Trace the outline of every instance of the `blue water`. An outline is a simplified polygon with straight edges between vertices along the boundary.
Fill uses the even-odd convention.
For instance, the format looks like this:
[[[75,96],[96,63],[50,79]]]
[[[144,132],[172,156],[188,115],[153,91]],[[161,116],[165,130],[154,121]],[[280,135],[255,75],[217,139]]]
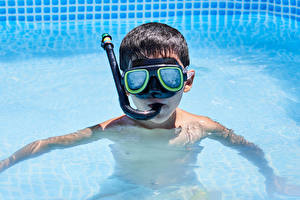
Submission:
[[[291,183],[300,185],[300,69],[300,30],[296,22],[283,20],[272,16],[259,15],[243,16],[205,16],[164,19],[159,20],[179,29],[186,38],[190,49],[191,68],[196,70],[196,77],[192,91],[184,95],[180,107],[195,114],[208,116],[260,146],[264,151],[269,164],[279,176],[287,178]],[[99,23],[93,22],[63,24],[22,24],[0,25],[0,160],[5,158],[23,146],[35,140],[69,133],[93,125],[122,114],[118,101],[105,53],[99,45],[99,35],[108,31],[113,37],[116,47],[115,52],[126,32],[145,21],[112,21]],[[36,158],[21,162],[0,174],[0,199],[87,199],[97,195],[113,171],[116,164],[109,148],[112,141],[105,139],[93,143],[62,150],[56,150]],[[198,156],[196,172],[199,182],[209,191],[221,191],[223,199],[270,199],[265,190],[264,179],[255,166],[233,150],[215,141],[206,139],[199,144],[204,148]],[[127,199],[142,196],[147,190],[140,189],[127,194]],[[297,199],[298,198],[277,195],[271,199]],[[111,187],[118,187],[117,182]]]

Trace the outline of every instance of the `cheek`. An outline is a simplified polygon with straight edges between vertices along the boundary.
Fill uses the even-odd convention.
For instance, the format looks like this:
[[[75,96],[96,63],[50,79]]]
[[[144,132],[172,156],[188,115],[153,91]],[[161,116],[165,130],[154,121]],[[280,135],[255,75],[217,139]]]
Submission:
[[[131,96],[132,101],[135,106],[139,109],[144,109],[148,107],[147,104],[147,100],[143,99],[140,99],[134,96]]]
[[[162,112],[165,112],[166,115],[172,114],[174,111],[178,106],[181,100],[182,96],[182,92],[179,92],[179,93],[168,99],[165,103],[166,105],[162,107]]]
[[[172,105],[173,108],[175,106],[176,108],[179,104],[181,100],[183,94],[183,90],[182,90],[175,95],[169,99],[169,104]]]

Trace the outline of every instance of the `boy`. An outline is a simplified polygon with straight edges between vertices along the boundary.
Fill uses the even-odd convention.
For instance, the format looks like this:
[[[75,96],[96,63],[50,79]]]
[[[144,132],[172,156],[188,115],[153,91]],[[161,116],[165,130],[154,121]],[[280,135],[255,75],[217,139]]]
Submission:
[[[241,136],[234,134],[232,130],[228,129],[207,117],[192,114],[178,108],[183,93],[189,92],[192,87],[195,71],[185,69],[189,64],[189,59],[187,43],[179,31],[167,25],[159,23],[148,23],[137,27],[128,33],[123,40],[120,47],[120,65],[122,70],[128,72],[123,78],[126,88],[126,92],[139,110],[149,110],[158,104],[160,108],[159,113],[151,119],[143,120],[131,118],[125,115],[106,121],[94,126],[66,135],[36,141],[24,147],[8,158],[0,162],[0,172],[23,160],[36,156],[54,149],[64,148],[87,143],[103,138],[111,139],[115,144],[111,146],[113,155],[116,161],[116,167],[113,177],[118,177],[118,181],[128,182],[125,191],[141,185],[154,190],[165,191],[166,196],[183,189],[176,184],[188,186],[187,192],[190,198],[197,198],[201,196],[203,190],[193,187],[200,185],[193,171],[193,165],[196,161],[196,157],[199,151],[195,151],[200,141],[205,138],[215,139],[226,145],[238,150],[242,155],[258,167],[266,179],[266,186],[269,193],[274,191],[286,194],[294,192],[288,186],[280,184],[264,157],[263,151],[254,144],[247,141]],[[110,191],[102,188],[101,193],[94,198],[115,195],[121,191]],[[151,71],[149,65],[154,63],[160,67]],[[165,77],[163,69],[172,69],[165,72],[169,75]],[[143,74],[149,74],[142,79]],[[159,194],[161,198],[163,198],[163,194]],[[169,67],[171,62],[173,68]]]

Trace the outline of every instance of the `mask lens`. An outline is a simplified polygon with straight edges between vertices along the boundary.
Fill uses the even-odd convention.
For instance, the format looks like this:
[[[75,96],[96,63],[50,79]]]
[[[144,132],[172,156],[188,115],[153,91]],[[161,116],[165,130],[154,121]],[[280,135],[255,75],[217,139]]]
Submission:
[[[125,84],[126,90],[130,93],[135,94],[140,92],[145,89],[146,86],[149,79],[149,74],[147,70],[143,69],[140,69],[136,70],[132,70],[125,73]]]
[[[182,88],[183,84],[183,76],[182,72],[179,68],[175,67],[165,67],[159,69],[158,72],[159,79],[161,83],[167,90],[175,92],[179,91]]]

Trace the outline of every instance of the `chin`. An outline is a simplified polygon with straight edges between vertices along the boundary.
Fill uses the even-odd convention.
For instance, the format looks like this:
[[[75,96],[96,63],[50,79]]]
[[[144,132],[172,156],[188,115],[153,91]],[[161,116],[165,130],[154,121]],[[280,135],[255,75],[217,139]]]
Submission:
[[[160,113],[158,115],[151,119],[149,121],[156,124],[161,124],[165,122],[171,117],[172,113],[168,113],[168,115],[164,110],[163,108]]]
[[[175,95],[175,96],[168,99],[140,99],[134,96],[132,96],[133,103],[134,103],[137,109],[142,110],[147,110],[151,109],[150,104],[156,103],[160,103],[163,104],[161,108],[161,110],[159,114],[153,118],[146,121],[151,122],[157,124],[161,124],[165,122],[170,119],[170,118],[174,112],[180,101],[182,94],[180,93],[179,95]],[[176,100],[173,99],[176,98]]]
[[[149,120],[149,121],[156,124],[161,124],[168,120],[168,118],[163,118],[155,117]]]

